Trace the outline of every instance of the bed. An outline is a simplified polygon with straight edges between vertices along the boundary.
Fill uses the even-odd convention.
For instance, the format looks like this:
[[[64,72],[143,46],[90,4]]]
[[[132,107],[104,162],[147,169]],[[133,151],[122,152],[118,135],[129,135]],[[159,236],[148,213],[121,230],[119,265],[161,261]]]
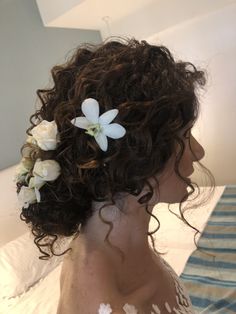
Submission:
[[[31,314],[35,313],[52,314],[56,313],[60,292],[59,280],[63,257],[54,257],[49,261],[38,260],[39,252],[33,241],[34,237],[31,234],[28,228],[19,218],[19,212],[17,206],[17,199],[15,191],[15,186],[12,180],[16,165],[0,172],[0,249],[0,314]],[[183,273],[186,268],[186,264],[191,255],[195,250],[194,237],[195,231],[187,226],[174,215],[168,211],[167,204],[159,203],[154,207],[153,214],[160,220],[160,229],[153,235],[156,241],[156,248],[161,252],[168,252],[163,257],[174,269],[179,276]],[[213,196],[206,205],[187,211],[185,216],[192,225],[203,231],[210,216],[221,198],[227,186],[217,186]],[[151,217],[149,231],[155,230],[157,226],[156,220]],[[72,238],[67,238],[59,249],[63,250],[67,248]],[[172,204],[170,209],[178,214],[178,204]],[[208,187],[200,187],[201,193],[207,192]]]

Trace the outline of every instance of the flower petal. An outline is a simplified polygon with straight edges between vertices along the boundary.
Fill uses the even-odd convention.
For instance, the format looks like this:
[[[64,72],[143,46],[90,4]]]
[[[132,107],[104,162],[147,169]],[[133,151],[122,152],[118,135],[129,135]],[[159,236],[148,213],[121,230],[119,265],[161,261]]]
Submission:
[[[76,127],[84,129],[87,129],[90,124],[91,124],[87,119],[86,117],[76,117],[76,118],[71,120],[71,123],[75,125]]]
[[[31,135],[32,133],[33,138],[28,138],[27,141],[34,144],[36,141],[36,143],[41,149],[46,151],[51,150],[55,150],[57,146],[58,138],[59,137],[57,125],[55,121],[50,122],[46,120],[43,120],[36,126],[31,130]]]
[[[19,205],[23,207],[28,208],[29,204],[34,202],[36,199],[35,190],[28,187],[22,186],[21,190],[20,191],[17,195],[19,203]]]
[[[114,139],[120,138],[124,136],[126,132],[125,128],[122,126],[116,123],[114,123],[107,125],[103,125],[103,133],[107,136]]]
[[[32,188],[37,187],[38,189],[42,187],[46,182],[43,180],[42,179],[42,178],[36,175],[36,176],[31,177],[29,181],[29,188]]]
[[[96,136],[95,135],[95,139],[98,144],[103,151],[107,151],[108,143],[106,135],[101,132]]]
[[[118,109],[113,109],[109,110],[101,115],[99,118],[99,123],[102,124],[108,124],[116,117],[118,113]]]
[[[89,122],[94,123],[92,124],[98,123],[99,111],[99,105],[98,101],[92,98],[87,98],[82,102],[81,109],[84,114],[89,121]]]
[[[60,174],[60,170],[61,170],[59,163],[54,160],[45,160],[43,161],[36,161],[33,170],[33,175],[39,180],[36,182],[41,183],[41,181],[55,181]]]
[[[36,197],[38,203],[39,201],[40,203],[41,197],[41,196],[39,191],[35,186],[35,190],[34,188],[35,192]]]
[[[57,143],[55,139],[38,139],[37,142],[37,144],[42,150],[47,151],[51,150],[55,150],[57,146]]]
[[[26,142],[32,144],[37,145],[37,141],[32,137],[34,136],[28,136]]]

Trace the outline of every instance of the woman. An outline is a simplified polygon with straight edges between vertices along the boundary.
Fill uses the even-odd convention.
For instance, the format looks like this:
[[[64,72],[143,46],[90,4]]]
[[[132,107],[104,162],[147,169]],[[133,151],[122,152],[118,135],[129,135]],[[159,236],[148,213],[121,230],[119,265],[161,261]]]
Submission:
[[[178,277],[171,267],[166,263],[157,250],[150,248],[148,227],[153,207],[160,202],[182,204],[195,190],[188,177],[194,172],[193,163],[201,160],[204,155],[204,149],[192,135],[191,130],[198,117],[199,104],[196,92],[197,87],[205,84],[204,72],[199,70],[190,62],[175,61],[169,50],[163,46],[151,45],[144,41],[139,42],[133,38],[125,40],[111,40],[98,45],[82,44],[64,65],[55,66],[52,70],[54,85],[51,89],[38,90],[37,93],[42,103],[41,107],[31,118],[32,125],[27,131],[28,137],[27,142],[22,148],[24,170],[18,177],[17,190],[19,199],[22,203],[22,211],[21,218],[32,225],[32,232],[36,236],[35,243],[47,259],[50,255],[42,250],[41,246],[50,248],[53,255],[61,255],[54,252],[53,245],[57,238],[73,236],[69,251],[64,257],[60,280],[60,298],[56,314],[125,313],[194,313],[190,299]],[[192,193],[187,192],[188,185],[192,188]],[[181,214],[183,221],[192,227]],[[40,242],[51,237],[51,241]],[[36,119],[36,123],[32,123],[32,118]]]

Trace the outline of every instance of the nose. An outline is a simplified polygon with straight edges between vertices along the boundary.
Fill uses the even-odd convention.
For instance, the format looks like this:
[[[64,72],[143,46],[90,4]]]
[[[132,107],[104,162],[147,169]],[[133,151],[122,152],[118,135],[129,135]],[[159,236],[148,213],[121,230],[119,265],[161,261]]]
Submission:
[[[194,138],[196,137],[192,137],[193,141],[191,146],[194,153],[195,153],[196,157],[194,160],[195,161],[201,160],[205,155],[205,151],[202,145],[200,145],[200,143]]]

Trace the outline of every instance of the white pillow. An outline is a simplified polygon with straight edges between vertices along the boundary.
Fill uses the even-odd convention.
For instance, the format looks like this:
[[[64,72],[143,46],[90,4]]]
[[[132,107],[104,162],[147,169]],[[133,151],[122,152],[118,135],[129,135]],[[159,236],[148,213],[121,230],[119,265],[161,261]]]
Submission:
[[[31,232],[28,232],[10,242],[0,248],[0,299],[15,297],[25,292],[33,285],[42,278],[46,276],[50,272],[61,262],[67,253],[61,256],[54,256],[49,259],[51,260],[43,260],[39,259],[39,256],[43,255],[39,250],[34,242],[34,237]],[[55,245],[55,253],[59,254],[69,247],[69,244],[72,238],[65,238],[62,246]]]

